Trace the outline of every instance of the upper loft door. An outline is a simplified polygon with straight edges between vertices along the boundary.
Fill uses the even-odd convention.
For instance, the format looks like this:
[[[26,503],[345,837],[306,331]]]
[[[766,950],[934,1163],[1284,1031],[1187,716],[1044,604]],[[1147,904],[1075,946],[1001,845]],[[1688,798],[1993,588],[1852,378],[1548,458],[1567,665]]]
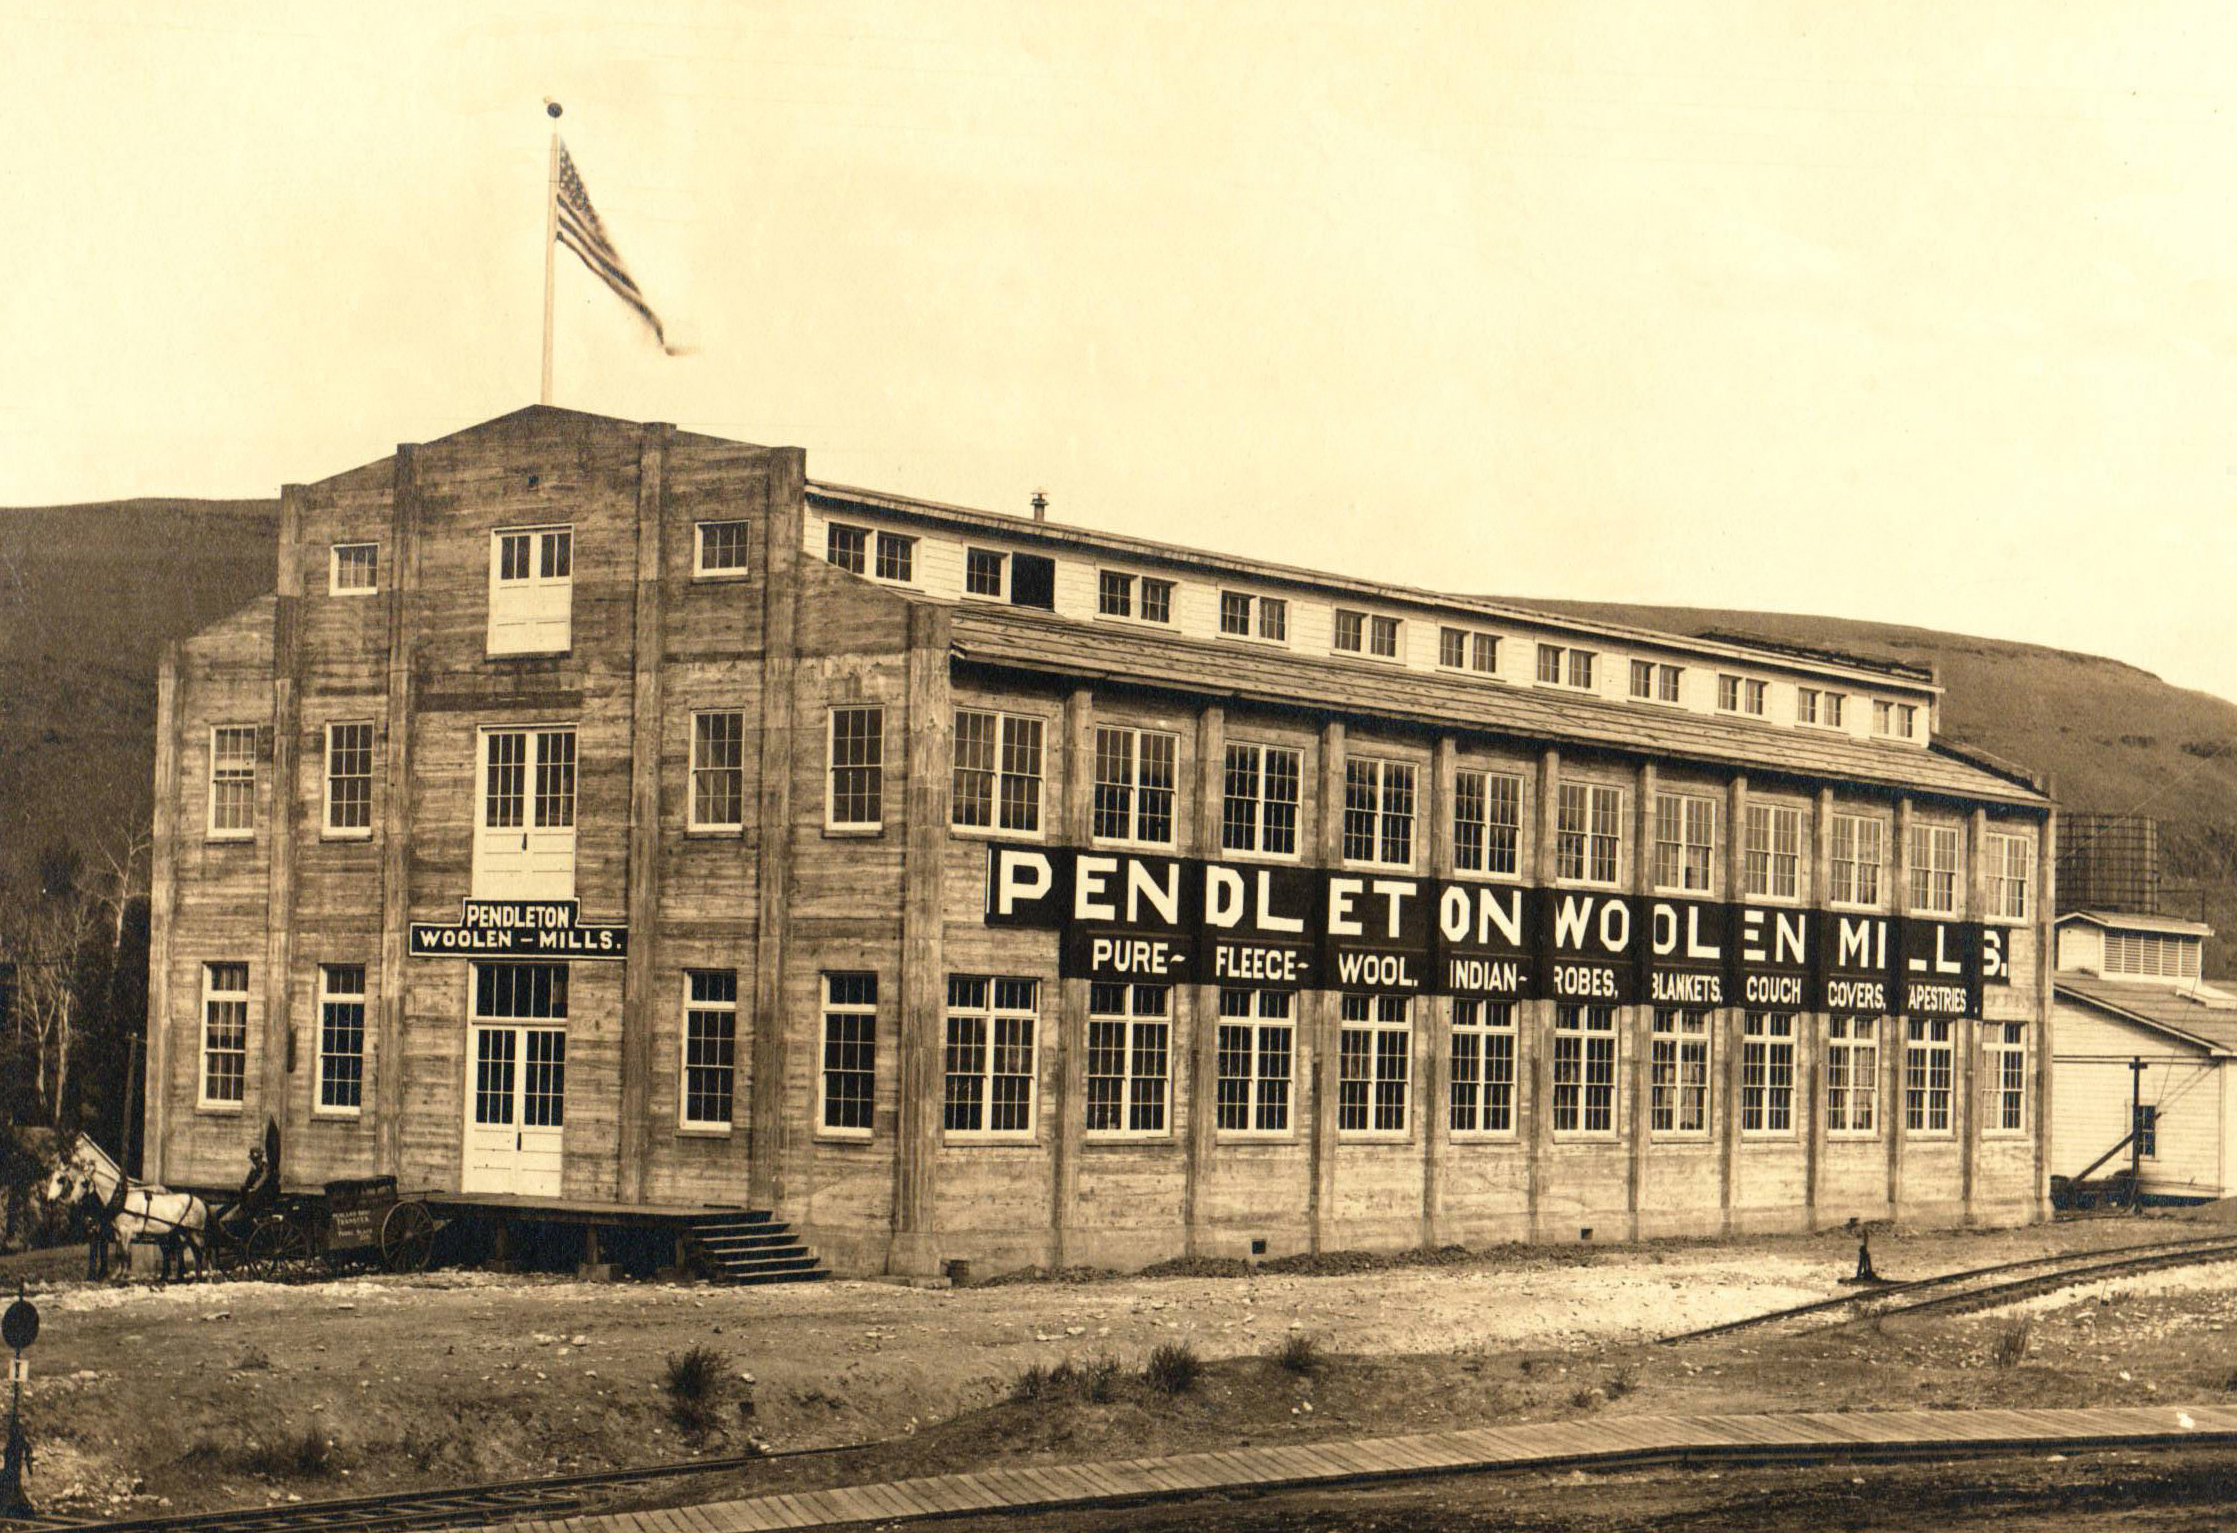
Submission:
[[[488,655],[561,653],[571,649],[572,531],[567,526],[502,530],[492,534],[487,637]]]
[[[576,732],[570,728],[486,729],[482,732],[477,831],[474,845],[473,896],[478,899],[533,899],[572,900],[575,896],[575,860]]]

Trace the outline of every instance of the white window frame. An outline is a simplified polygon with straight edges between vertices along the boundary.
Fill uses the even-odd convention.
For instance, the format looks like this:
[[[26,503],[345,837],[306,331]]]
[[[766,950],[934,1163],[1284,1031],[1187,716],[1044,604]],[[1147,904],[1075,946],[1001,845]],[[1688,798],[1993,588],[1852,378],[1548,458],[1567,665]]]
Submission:
[[[378,595],[380,588],[378,574],[378,543],[371,540],[330,544],[329,577],[329,595],[337,597],[364,597]],[[372,565],[371,579],[366,585],[344,585],[342,578],[345,554],[354,554],[361,550],[371,551]]]
[[[684,1135],[722,1137],[730,1135],[737,1111],[738,1055],[739,1030],[738,973],[733,969],[687,967],[680,977],[682,1005],[679,1021],[677,1068],[677,1132]],[[731,1059],[729,1065],[692,1065],[690,1058],[694,1013],[729,1017]],[[726,1072],[732,1113],[725,1119],[694,1118],[691,1111],[691,1075],[694,1068]],[[692,993],[695,975],[726,975],[732,984],[730,1001],[696,999]]]
[[[1304,752],[1301,747],[1232,739],[1224,742],[1222,765],[1221,828],[1221,856],[1298,862],[1301,843]],[[1267,758],[1278,754],[1291,758],[1293,769],[1289,776],[1294,795],[1285,800],[1271,799],[1267,792]],[[1233,793],[1230,787],[1233,757],[1238,751],[1251,753],[1253,778],[1258,788],[1249,798]],[[1271,806],[1289,809],[1289,848],[1285,851],[1268,848],[1267,810]],[[1229,804],[1248,804],[1250,810],[1248,827],[1253,845],[1245,847],[1229,844]]]
[[[1332,617],[1331,646],[1333,652],[1376,662],[1404,664],[1406,656],[1406,625],[1403,619],[1362,608],[1340,608],[1335,609]],[[1360,644],[1355,648],[1344,645],[1342,640],[1345,618],[1358,619]],[[1387,630],[1391,647],[1386,651],[1378,647],[1379,639]]]
[[[874,564],[874,544],[873,529],[866,525],[831,520],[825,523],[824,562],[845,572],[867,579]],[[837,551],[836,534],[858,534],[861,539],[861,568],[855,568],[833,556]]]
[[[1096,615],[1098,620],[1145,625],[1154,628],[1170,628],[1174,621],[1173,610],[1178,594],[1178,583],[1172,579],[1113,568],[1097,568]],[[1105,584],[1108,580],[1123,582],[1127,611],[1112,612],[1105,609]],[[1153,587],[1163,588],[1165,616],[1155,617],[1148,615],[1149,595]]]
[[[693,575],[696,580],[732,580],[751,576],[751,522],[745,519],[728,518],[703,520],[694,523],[693,549],[694,553]],[[741,539],[741,562],[735,565],[708,565],[707,558],[709,532],[719,530],[736,529]]]
[[[1955,1046],[1959,1024],[1948,1018],[1907,1017],[1903,1026],[1903,1103],[1905,1138],[1953,1138],[1956,1124],[1956,1091]],[[1940,1124],[1934,1122],[1937,1100],[1940,1107]]]
[[[485,656],[497,658],[564,654],[572,651],[572,598],[575,560],[575,526],[571,522],[500,527],[489,534],[488,601],[485,634]],[[509,599],[526,601],[531,591],[564,588],[567,594],[564,642],[497,646],[496,639],[501,592],[510,586],[519,588]],[[501,577],[503,541],[516,536],[528,538],[530,573],[509,580]],[[565,539],[567,573],[549,576],[536,573],[542,565],[546,540],[557,536]],[[548,625],[556,620],[545,617],[536,621]]]
[[[1457,876],[1511,881],[1520,877],[1523,825],[1524,781],[1521,774],[1480,768],[1457,768],[1453,795],[1454,869]],[[1484,813],[1481,821],[1463,821],[1462,808],[1470,795],[1465,791],[1467,779],[1476,779],[1478,800]],[[1473,864],[1464,857],[1462,829],[1464,823],[1479,831],[1480,861]],[[1495,804],[1512,808],[1513,821],[1496,820],[1491,816]],[[1495,856],[1495,838],[1504,835],[1506,867],[1497,866],[1500,859]],[[1495,795],[1494,783],[1503,785]]]
[[[1178,734],[1130,725],[1098,724],[1094,728],[1091,744],[1090,833],[1094,844],[1169,849],[1176,845],[1180,830],[1182,761]],[[1160,838],[1143,834],[1145,796],[1160,790],[1167,795],[1166,835]],[[1162,790],[1148,786],[1144,781],[1149,741],[1162,741],[1170,767],[1170,778]],[[1100,829],[1105,793],[1124,793],[1123,831],[1114,833]],[[1105,752],[1106,738],[1125,742],[1125,781],[1104,778],[1105,761],[1118,759]]]
[[[1888,882],[1887,849],[1892,835],[1891,822],[1882,816],[1836,812],[1831,817],[1828,903],[1836,908],[1876,910],[1883,905]],[[1860,888],[1863,872],[1870,869],[1873,890],[1871,898],[1861,897]],[[1872,858],[1868,862],[1864,855],[1865,829],[1871,830]],[[1844,831],[1849,837],[1850,857],[1842,857]],[[1844,868],[1850,869],[1844,894]]]
[[[941,1133],[943,1142],[969,1144],[1033,1143],[1038,1135],[1041,981],[1022,977],[984,974],[951,974],[943,1012],[941,1098]],[[1004,1021],[1024,1021],[1030,1030],[1027,1065],[1023,1078],[1026,1083],[1025,1121],[1022,1127],[1001,1129],[987,1127],[994,1113],[993,1086],[996,1076],[998,1025]],[[947,1081],[957,1073],[947,1068],[953,1047],[953,1023],[959,1019],[985,1022],[984,1056],[974,1077],[980,1089],[977,1102],[981,1127],[975,1129],[947,1127]],[[986,988],[984,1006],[958,1006],[953,988],[958,981],[983,983]],[[1033,1003],[1030,1009],[1000,1006],[998,999],[1003,984],[1027,985]]]
[[[1985,921],[2023,925],[2032,919],[2035,897],[2036,843],[2031,835],[1991,831],[1983,836],[1988,878],[1988,909],[1982,914]]]
[[[2025,1023],[2005,1020],[1983,1020],[1979,1025],[1981,1032],[1981,1089],[1978,1095],[1983,1138],[2017,1138],[2026,1136],[2029,1126],[2029,1028]],[[2005,1108],[2017,1105],[2017,1123],[2006,1122]]]
[[[1794,1012],[1751,1010],[1743,1012],[1741,1048],[1740,1135],[1746,1140],[1790,1140],[1795,1138],[1801,1115],[1797,1112],[1797,1038],[1801,1021]],[[1784,1123],[1775,1122],[1783,1112]]]
[[[690,731],[686,789],[687,830],[694,833],[729,834],[742,831],[745,817],[745,712],[741,709],[702,709],[692,711],[689,720]],[[702,779],[717,774],[734,774],[736,779],[736,802],[739,816],[734,820],[702,819],[700,786]],[[735,721],[738,761],[733,766],[711,765],[702,760],[702,720],[728,719]]]
[[[1653,865],[1656,892],[1679,894],[1710,894],[1716,886],[1716,833],[1720,807],[1717,799],[1703,794],[1658,791],[1655,803]],[[1671,849],[1676,880],[1666,879],[1665,848]],[[1701,854],[1696,883],[1692,855],[1698,850]]]
[[[1868,1141],[1880,1138],[1881,1046],[1882,1018],[1872,1014],[1837,1013],[1829,1017],[1825,1060],[1827,1133],[1829,1139]]]
[[[878,975],[869,971],[826,971],[819,975],[820,1014],[818,1032],[816,1138],[862,1142],[872,1139],[875,1132],[879,992]],[[868,1101],[871,1123],[856,1125],[838,1125],[830,1122],[834,1103],[829,1091],[831,1074],[859,1075],[865,1073],[857,1066],[836,1073],[830,1065],[834,1045],[833,1022],[843,1019],[851,1023],[868,1023],[870,1091]],[[838,999],[838,980],[868,980],[870,987],[869,998]]]
[[[1606,888],[1618,887],[1623,880],[1625,791],[1618,787],[1586,782],[1562,782],[1557,789],[1554,871],[1556,884]],[[1596,849],[1605,842],[1613,870],[1605,877],[1593,876]],[[1573,842],[1579,871],[1574,874],[1563,872],[1566,852]],[[1582,806],[1582,822],[1572,829],[1569,812],[1573,804]],[[1605,820],[1613,829],[1602,829],[1604,808],[1612,807]]]
[[[1048,823],[1047,793],[1049,721],[1039,715],[1011,713],[983,707],[957,706],[951,721],[951,832],[962,837],[1045,841]],[[963,768],[956,760],[956,743],[961,736],[960,720],[965,714],[993,720],[993,765],[988,768]],[[955,775],[963,770],[984,771],[989,778],[988,825],[974,825],[957,820],[965,796],[952,790]],[[1003,791],[1006,778],[1034,783],[1032,799],[1035,823],[1029,827],[1006,826],[1001,823],[1009,802]],[[1031,774],[1006,772],[1005,767],[1012,744],[1012,728],[1032,725],[1039,741],[1035,748],[1036,771]]]
[[[1673,664],[1656,662],[1656,702],[1671,705],[1681,705],[1684,667]]]
[[[338,841],[369,840],[373,834],[374,789],[379,777],[378,728],[372,720],[337,720],[326,723],[323,732],[321,839]],[[366,733],[367,770],[363,775],[366,787],[366,824],[362,826],[342,826],[335,823],[335,785],[340,774],[335,771],[336,732],[343,729],[363,729]],[[358,774],[347,774],[354,779]]]
[[[1519,1037],[1513,1000],[1457,997],[1452,1003],[1451,1051],[1449,1061],[1449,1136],[1461,1142],[1512,1141],[1519,1133]],[[1497,1125],[1488,1098],[1495,1085],[1505,1091]],[[1463,1039],[1472,1044],[1472,1063],[1463,1066]],[[1502,1070],[1494,1071],[1494,1044],[1500,1044]],[[1464,1112],[1470,1121],[1463,1127]]]
[[[1588,693],[1596,691],[1596,670],[1599,652],[1572,646],[1536,642],[1533,676],[1536,685],[1557,687]],[[1552,658],[1553,675],[1547,675],[1549,654]]]
[[[1347,756],[1345,763],[1344,802],[1336,811],[1344,817],[1338,837],[1343,866],[1410,870],[1415,864],[1421,801],[1419,790],[1420,769],[1417,763],[1381,757]],[[1354,857],[1349,852],[1352,775],[1354,767],[1372,769],[1373,835],[1375,858]],[[1393,776],[1404,773],[1407,806],[1405,812],[1407,857],[1399,862],[1382,858],[1388,840],[1388,821],[1396,817],[1391,808]]]
[[[1746,841],[1743,858],[1744,894],[1747,899],[1781,903],[1796,903],[1803,897],[1803,812],[1800,807],[1750,799],[1746,805]]]
[[[1287,646],[1289,642],[1289,599],[1222,587],[1218,592],[1215,608],[1215,634],[1222,639]],[[1242,603],[1243,629],[1238,631],[1228,628],[1226,623],[1228,604],[1233,599]],[[1268,633],[1270,613],[1280,632]]]
[[[1649,1135],[1656,1140],[1703,1141],[1709,1139],[1713,1121],[1714,1069],[1714,1015],[1711,1009],[1688,1007],[1655,1007],[1650,1016],[1649,1081]],[[1688,1126],[1686,1121],[1689,1093],[1698,1109],[1698,1122]]]
[[[1960,827],[1916,822],[1910,826],[1907,894],[1909,911],[1914,914],[1955,915],[1961,911],[1964,897],[1964,852]],[[1945,904],[1932,899],[1937,879],[1948,879],[1948,897]],[[1947,849],[1948,863],[1941,862],[1938,852]],[[1929,897],[1921,898],[1922,887]]]
[[[881,584],[914,587],[917,583],[917,557],[920,538],[878,527],[874,532],[869,553],[869,578]],[[906,566],[907,573],[896,575],[885,573],[889,550],[897,551],[895,561]]]
[[[1212,1106],[1215,1139],[1225,1141],[1293,1141],[1297,1133],[1297,991],[1221,987],[1213,1034],[1215,1088]],[[1241,1032],[1247,1052],[1248,1074],[1235,1074],[1224,1069],[1232,1054],[1224,1046],[1223,1033]],[[1288,1066],[1279,1078],[1263,1071],[1267,1034],[1284,1034],[1283,1054]],[[1229,1104],[1223,1098],[1223,1088],[1240,1082],[1244,1127],[1230,1127],[1219,1121]],[[1275,1085],[1279,1085],[1278,1104],[1282,1123],[1277,1127],[1261,1127],[1260,1120],[1266,1116]],[[1243,1008],[1230,1012],[1231,1004]]]
[[[1618,1043],[1616,1006],[1556,1001],[1551,1064],[1551,1124],[1556,1141],[1611,1142],[1617,1138],[1622,1115],[1621,1053]],[[1594,1064],[1605,1061],[1606,1125],[1591,1126],[1591,1094],[1601,1083],[1594,1080]],[[1564,1090],[1574,1095],[1564,1104]],[[1565,1116],[1571,1121],[1569,1127],[1562,1127]]]
[[[361,963],[349,964],[318,964],[318,991],[311,1077],[312,1113],[315,1119],[359,1119],[368,1083],[367,1065],[369,965]],[[356,1009],[358,1104],[338,1104],[328,1102],[328,1061],[353,1057],[329,1049],[330,1008],[352,1006]],[[336,971],[355,970],[358,985],[354,991],[335,988]]]
[[[259,738],[259,726],[252,724],[218,724],[209,729],[209,777],[207,802],[206,837],[210,841],[233,842],[253,841],[256,833]],[[246,783],[246,824],[221,826],[219,822],[219,788],[220,784]],[[220,740],[228,736],[247,739],[247,756],[221,759]]]
[[[1010,558],[1007,551],[966,545],[964,555],[962,599],[969,601],[1008,602]],[[971,588],[973,558],[991,559],[994,566],[996,588],[992,591],[976,591]]]
[[[1821,688],[1797,687],[1796,718],[1798,724],[1818,728],[1842,730],[1846,694]]]
[[[832,704],[827,711],[825,763],[825,798],[824,827],[826,834],[864,836],[880,834],[884,828],[883,810],[886,800],[884,776],[885,712],[883,705],[871,703]],[[842,713],[868,713],[875,716],[876,726],[870,738],[877,746],[877,760],[868,762],[840,764],[836,757],[837,720]],[[866,769],[874,772],[878,817],[870,820],[842,820],[838,818],[838,775],[842,770],[853,771]]]
[[[1411,1137],[1414,1122],[1413,1009],[1411,996],[1386,993],[1342,992],[1339,997],[1337,1138],[1341,1141],[1404,1142]],[[1387,1104],[1382,1089],[1392,1083],[1383,1072],[1385,1062],[1396,1059],[1405,1071],[1399,1079],[1398,1123],[1395,1127],[1377,1126]],[[1363,1076],[1345,1075],[1347,1038],[1364,1034],[1367,1070]],[[1359,1107],[1364,1126],[1346,1128],[1343,1123],[1351,1105],[1345,1101],[1346,1086],[1365,1085]],[[1386,1049],[1384,1039],[1397,1036],[1401,1043],[1395,1053]]]
[[[1176,986],[1163,983],[1091,982],[1082,1043],[1082,1134],[1089,1141],[1161,1141],[1173,1138]],[[1097,1029],[1117,1029],[1120,1073],[1095,1072]],[[1136,1072],[1141,1050],[1153,1047],[1162,1065],[1155,1075]],[[1117,1126],[1093,1124],[1092,1115],[1101,1105],[1115,1105],[1119,1121]],[[1116,1104],[1099,1104],[1096,1100],[1097,1083],[1116,1082]],[[1134,1124],[1138,1111],[1154,1111],[1156,1123],[1142,1128]],[[1146,1009],[1146,998],[1154,996],[1160,1009]],[[1112,992],[1117,992],[1117,1010],[1109,1006]]]
[[[1496,676],[1498,672],[1498,656],[1499,636],[1485,631],[1440,624],[1438,662],[1439,669],[1452,673],[1480,676]],[[1448,641],[1454,638],[1460,640],[1461,658],[1457,663],[1448,660],[1445,653]],[[1490,664],[1477,663],[1487,657]]]
[[[244,1111],[247,1092],[252,993],[249,963],[242,961],[216,960],[202,963],[202,990],[197,1053],[197,1109],[205,1112],[236,1114]],[[214,1056],[238,1057],[240,1096],[214,1097],[209,1094]],[[216,1006],[238,1007],[240,1046],[218,1049],[211,1045]],[[215,983],[219,969],[238,969],[242,980],[240,989],[219,989]]]
[[[1918,708],[1915,704],[1876,698],[1873,703],[1873,733],[1879,737],[1909,741],[1916,739]]]

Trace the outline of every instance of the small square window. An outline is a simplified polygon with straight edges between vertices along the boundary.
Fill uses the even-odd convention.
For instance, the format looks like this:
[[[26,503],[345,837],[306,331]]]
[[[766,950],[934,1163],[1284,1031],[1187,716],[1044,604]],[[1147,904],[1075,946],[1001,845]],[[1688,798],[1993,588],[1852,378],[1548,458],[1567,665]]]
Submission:
[[[702,522],[697,524],[696,559],[694,573],[699,576],[742,575],[749,571],[749,523],[740,520]]]
[[[833,522],[827,529],[827,562],[854,575],[866,574],[869,539],[868,529]]]
[[[995,551],[973,548],[966,550],[965,595],[1000,599],[1004,592],[1005,555]]]
[[[333,544],[331,551],[330,574],[330,595],[368,595],[377,593],[378,545],[373,543]]]

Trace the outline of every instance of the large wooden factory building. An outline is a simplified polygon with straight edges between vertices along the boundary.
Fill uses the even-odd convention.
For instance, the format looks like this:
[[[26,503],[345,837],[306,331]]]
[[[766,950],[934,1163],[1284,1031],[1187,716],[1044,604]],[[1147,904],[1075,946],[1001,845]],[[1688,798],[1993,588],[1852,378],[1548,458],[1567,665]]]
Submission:
[[[1676,637],[808,481],[802,454],[537,406],[283,495],[276,591],[181,645],[161,674],[147,1142],[150,1174],[179,1185],[231,1184],[268,1117],[282,1126],[290,1184],[365,1173],[519,1208],[723,1205],[773,1211],[840,1272],[934,1274],[947,1262],[1138,1265],[1169,1256],[1827,1227],[1855,1216],[2006,1224],[2045,1210],[2052,809],[2036,782],[1936,739],[1939,693],[1928,671],[1840,656]]]

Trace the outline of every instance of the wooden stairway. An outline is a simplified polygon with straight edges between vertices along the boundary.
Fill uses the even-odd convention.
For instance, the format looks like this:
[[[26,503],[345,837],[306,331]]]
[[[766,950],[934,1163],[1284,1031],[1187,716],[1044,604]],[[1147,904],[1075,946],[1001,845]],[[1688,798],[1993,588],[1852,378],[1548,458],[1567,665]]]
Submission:
[[[793,1234],[788,1223],[775,1220],[771,1212],[756,1210],[735,1210],[696,1216],[687,1222],[687,1237],[693,1254],[715,1282],[732,1285],[822,1281],[829,1276],[815,1255]]]

